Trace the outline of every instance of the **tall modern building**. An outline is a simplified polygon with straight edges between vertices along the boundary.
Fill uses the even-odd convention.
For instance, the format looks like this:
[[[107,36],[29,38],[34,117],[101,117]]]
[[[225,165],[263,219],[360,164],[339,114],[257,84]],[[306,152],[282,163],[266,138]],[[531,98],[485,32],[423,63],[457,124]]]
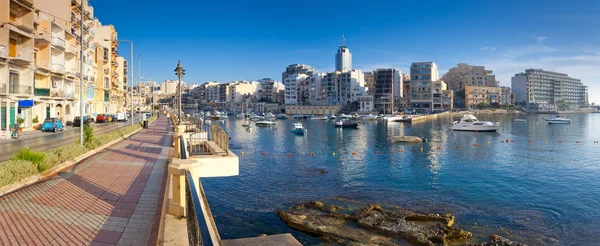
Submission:
[[[540,111],[550,111],[557,110],[560,103],[564,102],[569,108],[573,109],[588,103],[588,93],[587,86],[583,85],[580,79],[571,78],[566,74],[555,72],[545,71],[541,69],[528,69],[523,73],[517,73],[511,80],[511,89],[515,96],[515,103],[524,106],[529,110]]]
[[[345,40],[343,36],[342,37],[342,43],[338,50],[336,55],[335,56],[335,65],[336,71],[343,72],[351,71],[352,69],[352,55],[349,50],[345,45]]]
[[[327,105],[340,105],[344,106],[349,104],[356,100],[356,95],[361,93],[361,87],[364,91],[364,76],[359,69],[349,71],[345,72],[335,71],[337,72],[330,72],[325,75],[324,80],[326,84],[327,98]]]
[[[304,89],[304,82],[310,77],[306,74],[294,74],[286,77],[284,81],[285,89],[285,105],[305,105],[306,103],[303,96],[305,92]]]
[[[455,67],[451,68],[442,78],[443,82],[447,83],[449,89],[456,91],[462,90],[467,86],[499,87],[499,84],[495,77],[492,70],[486,70],[484,66],[477,66],[471,65],[464,63],[460,63]]]
[[[402,77],[401,73],[398,69],[390,68],[381,68],[374,70],[372,74],[374,79],[373,83],[374,91],[370,93],[373,97],[374,105],[374,109],[378,111],[382,110],[388,113],[395,111],[399,107],[400,99],[403,95],[402,86]],[[392,99],[394,100],[394,105],[392,109]]]
[[[413,62],[410,69],[411,81],[410,89],[411,91],[410,100],[413,108],[418,109],[421,111],[429,112],[435,109],[442,109],[442,86],[440,82],[434,83],[439,80],[438,67],[434,62]]]

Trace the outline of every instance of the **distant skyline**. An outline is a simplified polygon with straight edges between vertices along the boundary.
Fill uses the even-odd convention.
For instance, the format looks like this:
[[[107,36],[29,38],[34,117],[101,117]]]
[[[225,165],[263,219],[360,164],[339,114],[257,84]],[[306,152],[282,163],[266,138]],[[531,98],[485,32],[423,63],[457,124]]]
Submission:
[[[510,77],[531,67],[564,73],[579,79],[589,87],[590,102],[600,103],[600,35],[596,28],[600,20],[600,1],[570,1],[566,3],[559,1],[497,1],[463,2],[429,1],[425,2],[373,1],[367,3],[356,1],[304,1],[300,4],[286,1],[219,1],[211,2],[183,0],[174,4],[161,1],[121,0],[94,0],[90,3],[95,9],[95,14],[103,24],[113,24],[119,34],[119,38],[133,40],[136,54],[141,54],[141,77],[148,79],[151,72],[153,80],[176,79],[173,71],[179,59],[186,70],[185,81],[189,83],[209,81],[255,80],[268,77],[278,80],[287,65],[298,63],[311,65],[324,72],[334,71],[336,51],[344,34],[346,45],[352,53],[353,68],[368,71],[378,68],[394,67],[408,74],[411,62],[432,61],[439,65],[440,76],[458,63],[483,65],[492,70],[502,85],[510,86]],[[129,59],[129,45],[122,45],[118,48],[121,55]],[[138,77],[136,56],[135,73]]]

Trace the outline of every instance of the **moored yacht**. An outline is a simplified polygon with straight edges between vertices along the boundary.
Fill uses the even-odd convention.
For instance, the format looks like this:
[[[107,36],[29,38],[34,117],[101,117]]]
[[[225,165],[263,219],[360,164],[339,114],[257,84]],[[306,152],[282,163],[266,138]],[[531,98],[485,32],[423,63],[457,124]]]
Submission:
[[[378,117],[371,114],[369,114],[362,117],[363,120],[376,120],[377,118]]]
[[[330,120],[336,120],[336,116],[333,114],[332,113],[329,117]]]
[[[571,122],[571,120],[560,115],[554,115],[548,118],[545,118],[546,121],[550,124],[570,124]]]
[[[291,131],[296,134],[301,135],[306,135],[307,133],[307,129],[303,127],[303,125],[302,124],[298,122],[299,123],[294,123],[294,127]]]
[[[451,128],[452,130],[457,131],[467,131],[486,132],[490,132],[497,131],[500,126],[500,122],[484,122],[478,121],[476,117],[470,114],[465,114],[460,122],[455,121]]]
[[[277,122],[264,119],[262,119],[258,121],[254,124],[257,126],[275,126]]]

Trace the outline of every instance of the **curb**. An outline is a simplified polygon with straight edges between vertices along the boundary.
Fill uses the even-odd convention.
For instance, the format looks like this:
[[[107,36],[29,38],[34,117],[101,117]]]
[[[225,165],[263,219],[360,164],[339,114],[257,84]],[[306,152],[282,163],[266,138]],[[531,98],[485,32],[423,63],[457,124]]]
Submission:
[[[73,160],[64,162],[49,169],[43,172],[23,179],[14,183],[15,184],[10,184],[0,188],[0,197],[28,186],[48,179],[53,176],[67,169],[71,168],[75,165],[117,143],[139,132],[145,128],[142,127],[134,131],[112,141],[106,144],[77,157]],[[155,120],[149,123],[150,126]]]

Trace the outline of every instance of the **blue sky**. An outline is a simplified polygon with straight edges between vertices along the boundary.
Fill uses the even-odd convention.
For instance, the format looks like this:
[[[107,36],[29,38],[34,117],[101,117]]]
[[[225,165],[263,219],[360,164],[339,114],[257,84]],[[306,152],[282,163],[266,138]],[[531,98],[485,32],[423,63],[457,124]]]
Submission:
[[[334,70],[334,55],[343,35],[353,56],[353,67],[367,71],[379,67],[395,67],[406,73],[412,61],[434,61],[439,65],[440,75],[460,62],[484,66],[494,71],[502,85],[510,85],[510,76],[529,68],[539,68],[566,73],[581,80],[590,87],[590,101],[600,102],[600,7],[600,1],[335,1],[223,1],[91,0],[96,15],[103,24],[113,24],[119,33],[119,38],[134,40],[136,56],[141,53],[141,76],[159,81],[175,78],[173,70],[180,59],[186,71],[185,82],[248,80],[270,77],[280,81],[282,72],[288,64],[301,63],[312,65],[325,72]],[[128,59],[129,47],[123,44],[118,51]]]

